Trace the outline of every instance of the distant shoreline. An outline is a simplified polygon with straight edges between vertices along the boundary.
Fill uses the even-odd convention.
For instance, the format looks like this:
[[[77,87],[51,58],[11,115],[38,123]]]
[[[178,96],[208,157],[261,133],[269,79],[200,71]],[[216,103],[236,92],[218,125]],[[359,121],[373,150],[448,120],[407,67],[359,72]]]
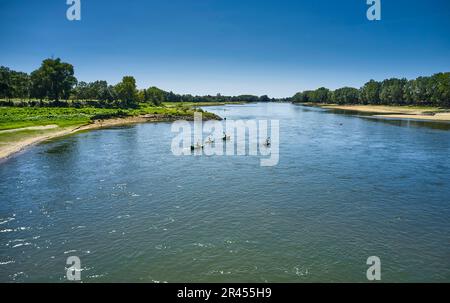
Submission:
[[[413,119],[426,121],[443,122],[450,122],[450,110],[446,110],[438,108],[432,107],[404,106],[371,105],[343,105],[329,104],[307,103],[296,103],[305,106],[321,107],[320,108],[368,113],[371,113],[373,117],[401,119]]]

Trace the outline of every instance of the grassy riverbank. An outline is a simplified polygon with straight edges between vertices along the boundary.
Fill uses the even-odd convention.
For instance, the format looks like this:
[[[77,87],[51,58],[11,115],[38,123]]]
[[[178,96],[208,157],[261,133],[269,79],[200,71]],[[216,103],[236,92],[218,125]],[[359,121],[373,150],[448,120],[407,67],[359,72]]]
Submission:
[[[81,108],[39,107],[0,107],[0,159],[5,158],[21,150],[30,145],[53,138],[66,135],[83,130],[135,123],[171,121],[182,119],[191,120],[196,110],[191,104],[179,104],[165,104],[161,106],[155,106],[147,104],[140,104],[138,108],[130,109],[110,109],[89,107]],[[203,112],[203,118],[207,120],[214,119],[222,119],[216,115],[208,112]]]
[[[151,114],[158,115],[184,117],[192,116],[194,112],[194,108],[189,104],[180,104],[177,105],[173,104],[169,104],[162,106],[154,106],[146,104],[142,104],[137,108],[133,109],[107,108],[100,108],[88,107],[84,108],[52,107],[0,107],[0,131],[5,130],[22,128],[34,126],[56,125],[62,127],[87,124],[95,120],[135,116]],[[205,112],[206,118],[215,118],[212,114]]]

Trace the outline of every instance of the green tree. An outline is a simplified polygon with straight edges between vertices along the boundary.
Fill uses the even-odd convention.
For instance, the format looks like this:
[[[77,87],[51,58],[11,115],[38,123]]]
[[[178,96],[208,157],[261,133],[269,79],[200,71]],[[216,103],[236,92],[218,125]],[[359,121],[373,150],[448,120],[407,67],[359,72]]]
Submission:
[[[430,77],[418,77],[417,79],[408,81],[404,84],[403,90],[404,104],[410,104],[425,105],[430,104],[431,100],[431,96],[433,92],[432,82]]]
[[[314,95],[314,91],[307,90],[307,91],[300,92],[294,95],[293,100],[295,102],[301,103],[314,102],[315,97]]]
[[[381,83],[374,80],[370,80],[369,82],[365,83],[365,84],[360,90],[360,101],[365,104],[378,104],[380,103],[380,99]]]
[[[138,91],[137,91],[135,78],[131,76],[127,76],[123,77],[122,82],[118,83],[115,87],[115,89],[118,99],[121,101],[119,106],[127,108],[136,107],[138,104]]]
[[[11,82],[12,94],[14,98],[19,98],[23,100],[29,98],[31,86],[31,82],[30,77],[27,73],[13,71],[11,74]]]
[[[178,102],[182,101],[182,96],[176,94],[171,91],[167,94],[167,96],[166,97],[168,102]]]
[[[88,83],[84,82],[85,81],[80,81],[76,86],[73,91],[73,94],[76,100],[85,100],[89,99],[89,92]]]
[[[154,86],[149,88],[146,91],[146,102],[151,102],[155,105],[158,106],[162,104],[162,102],[166,102],[167,100],[166,98],[167,94],[166,92]]]
[[[392,78],[383,81],[381,86],[380,97],[381,103],[386,104],[404,104],[404,88],[407,83],[407,79],[400,79]]]
[[[46,97],[52,100],[59,101],[61,98],[68,99],[71,91],[77,82],[76,78],[74,76],[74,69],[71,64],[63,62],[58,58],[56,59],[48,59],[44,60],[40,68],[31,74],[32,91],[35,96],[41,99]]]
[[[432,89],[431,100],[432,104],[437,106],[450,107],[450,73],[449,72],[445,73],[441,73],[435,74],[431,77],[431,83],[430,88]]]
[[[49,80],[46,76],[43,71],[43,70],[38,69],[40,70],[36,70],[31,73],[31,97],[40,99],[41,101],[47,97],[48,93],[48,89],[50,85]]]
[[[260,96],[259,100],[262,102],[270,102],[271,100],[267,95],[263,95],[261,96]]]
[[[0,98],[6,98],[8,99],[12,97],[11,78],[11,72],[9,68],[2,66],[0,68]]]
[[[313,102],[324,103],[326,103],[330,101],[329,99],[330,95],[330,90],[324,87],[322,87],[312,92],[311,93],[311,98]]]
[[[104,101],[108,100],[110,96],[109,97],[108,85],[107,81],[104,81],[101,80],[90,83],[90,88],[91,98],[94,100]]]
[[[355,88],[349,87],[342,87],[344,88],[336,89],[333,93],[333,101],[338,103],[339,104],[355,104],[359,103],[359,90]]]

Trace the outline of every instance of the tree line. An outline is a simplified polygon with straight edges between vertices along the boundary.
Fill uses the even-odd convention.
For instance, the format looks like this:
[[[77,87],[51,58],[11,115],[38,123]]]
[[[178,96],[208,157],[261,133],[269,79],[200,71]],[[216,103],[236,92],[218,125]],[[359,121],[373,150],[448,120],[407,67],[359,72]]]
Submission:
[[[70,64],[57,59],[45,59],[38,69],[29,74],[12,70],[4,66],[0,66],[0,98],[6,101],[0,101],[0,105],[13,106],[83,106],[87,105],[97,107],[115,107],[130,108],[137,107],[139,103],[148,103],[159,105],[164,102],[261,102],[278,101],[267,96],[242,95],[238,96],[225,96],[219,95],[195,96],[188,94],[177,94],[165,91],[154,86],[144,89],[137,89],[135,77],[125,76],[122,81],[114,85],[110,85],[107,81],[100,80],[88,83],[83,81],[78,81],[74,75],[74,67]]]
[[[317,103],[359,104],[390,105],[406,105],[433,106],[450,108],[450,72],[446,73],[438,73],[428,77],[419,77],[412,80],[392,78],[381,81],[370,80],[360,88],[346,87],[340,88],[333,91],[323,87],[313,90],[309,90],[297,93],[292,97],[292,101],[298,103],[306,103],[310,102]]]
[[[139,103],[148,103],[159,105],[164,102],[255,102],[288,101],[299,103],[313,102],[318,103],[394,105],[426,105],[450,108],[450,73],[438,73],[428,77],[419,77],[412,80],[392,78],[381,81],[370,80],[360,88],[346,87],[333,90],[322,87],[315,90],[309,90],[297,93],[292,98],[280,99],[270,98],[266,95],[260,96],[249,95],[229,96],[216,95],[198,96],[168,92],[154,86],[144,89],[137,89],[135,77],[125,76],[120,83],[113,85],[101,80],[88,83],[75,79],[73,65],[62,61],[58,58],[44,60],[38,69],[29,74],[12,70],[4,66],[0,66],[0,105],[13,106],[72,106],[79,107],[83,106],[132,108],[137,107]]]

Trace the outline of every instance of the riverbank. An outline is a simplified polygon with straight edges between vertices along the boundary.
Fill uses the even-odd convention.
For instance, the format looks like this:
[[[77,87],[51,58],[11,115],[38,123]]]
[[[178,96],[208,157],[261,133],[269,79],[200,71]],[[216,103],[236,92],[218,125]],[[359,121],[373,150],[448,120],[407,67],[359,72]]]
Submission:
[[[443,122],[450,122],[450,111],[448,110],[436,107],[403,106],[368,105],[346,105],[324,104],[312,104],[306,103],[307,106],[316,106],[327,109],[350,111],[372,114],[375,117],[401,119],[412,119],[432,121]]]
[[[86,123],[67,126],[59,126],[54,124],[48,125],[27,127],[14,129],[8,129],[0,131],[0,160],[5,159],[33,145],[52,139],[73,134],[82,131],[126,125],[139,123],[158,122],[169,122],[179,120],[193,120],[193,111],[188,111],[177,114],[164,113],[158,114],[148,114],[105,119],[97,119]],[[222,119],[218,116],[210,113],[204,113],[204,120]]]

